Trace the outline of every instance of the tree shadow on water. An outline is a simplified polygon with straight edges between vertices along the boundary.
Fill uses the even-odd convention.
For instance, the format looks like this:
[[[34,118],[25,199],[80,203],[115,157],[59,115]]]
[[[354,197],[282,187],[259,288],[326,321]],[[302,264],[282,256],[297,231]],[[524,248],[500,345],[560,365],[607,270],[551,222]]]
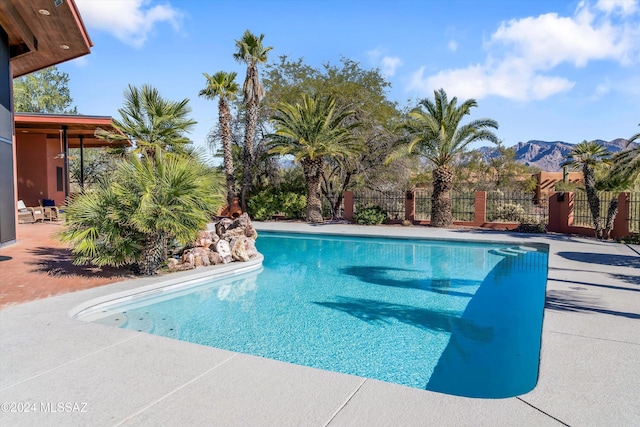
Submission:
[[[490,342],[494,336],[493,328],[480,326],[469,320],[463,319],[453,312],[435,311],[423,308],[400,304],[389,303],[375,300],[343,297],[337,297],[338,301],[313,302],[318,305],[343,312],[371,324],[390,324],[393,320],[429,331],[442,331],[450,333],[455,330],[471,340],[482,342]]]
[[[31,272],[46,274],[53,277],[64,277],[77,276],[91,278],[108,278],[129,277],[133,275],[128,267],[99,267],[92,265],[73,265],[73,256],[70,249],[45,247],[38,247],[29,250],[33,257],[33,261],[27,262],[35,268]]]
[[[390,267],[368,266],[351,266],[340,269],[341,273],[355,277],[364,282],[384,286],[388,286],[401,288],[418,289],[448,295],[466,297],[472,297],[474,294],[465,293],[452,290],[452,284],[450,279],[435,279],[427,277],[421,278],[393,278],[403,273],[410,274],[414,276],[421,274],[424,276],[424,273],[418,270],[406,269]]]

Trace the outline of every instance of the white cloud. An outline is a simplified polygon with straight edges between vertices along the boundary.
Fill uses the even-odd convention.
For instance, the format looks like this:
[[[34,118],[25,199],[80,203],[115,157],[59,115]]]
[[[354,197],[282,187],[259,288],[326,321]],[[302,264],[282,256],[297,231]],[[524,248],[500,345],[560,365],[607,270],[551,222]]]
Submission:
[[[599,0],[596,4],[596,8],[606,13],[618,12],[624,15],[629,15],[635,13],[638,9],[638,4],[637,0]]]
[[[449,41],[447,46],[450,51],[452,52],[456,52],[458,47],[458,43],[454,40],[450,40],[452,41]]]
[[[386,76],[390,77],[394,75],[398,67],[399,67],[403,64],[402,60],[398,57],[388,56],[384,56],[382,49],[377,48],[367,52],[367,55],[372,63],[380,67],[382,73]]]
[[[607,78],[604,82],[597,85],[594,92],[590,98],[592,99],[590,100],[597,100],[602,98],[611,92],[611,85]]]
[[[86,26],[108,32],[126,44],[139,48],[145,43],[156,24],[163,22],[169,23],[176,30],[180,29],[182,13],[168,4],[158,5],[151,5],[151,0],[112,0],[106,1],[84,0],[75,0]]]
[[[400,58],[396,57],[384,56],[381,61],[382,69],[382,73],[390,77],[394,75],[398,67],[402,65],[402,62]]]
[[[522,101],[545,99],[556,94],[571,90],[576,83],[563,76],[551,75],[553,70],[560,65],[569,64],[575,67],[586,67],[589,62],[599,60],[615,61],[623,65],[628,65],[637,61],[640,52],[636,41],[640,35],[640,23],[636,17],[628,16],[621,21],[602,13],[602,7],[593,12],[587,3],[581,2],[573,17],[563,17],[551,13],[503,22],[484,45],[488,52],[485,62],[464,68],[444,70],[436,74],[424,77],[424,67],[413,74],[409,88],[427,95],[441,87],[453,96],[477,99],[492,95]],[[611,10],[632,10],[628,3],[621,0],[600,0]]]

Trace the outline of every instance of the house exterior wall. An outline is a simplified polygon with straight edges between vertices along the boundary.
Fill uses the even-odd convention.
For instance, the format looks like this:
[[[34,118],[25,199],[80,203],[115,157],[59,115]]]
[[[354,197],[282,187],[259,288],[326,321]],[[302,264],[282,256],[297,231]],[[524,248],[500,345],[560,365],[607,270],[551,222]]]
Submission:
[[[12,87],[10,61],[10,55],[8,43],[8,37],[4,29],[0,26],[0,246],[16,242],[16,230],[17,214],[15,198],[15,182],[13,133]]]
[[[55,157],[60,153],[59,141],[55,139],[47,139],[45,135],[37,135],[21,134],[16,136],[17,191],[19,200],[23,200],[27,206],[38,206],[41,199],[53,199],[57,205],[64,205],[64,185],[62,191],[57,190],[56,167],[63,167],[63,159]]]

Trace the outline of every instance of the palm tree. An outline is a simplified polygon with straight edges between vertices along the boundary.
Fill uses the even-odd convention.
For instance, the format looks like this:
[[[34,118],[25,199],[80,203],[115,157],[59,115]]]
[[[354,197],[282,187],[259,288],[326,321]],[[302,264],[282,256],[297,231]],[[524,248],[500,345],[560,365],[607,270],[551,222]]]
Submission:
[[[225,173],[227,190],[227,202],[230,207],[236,195],[234,171],[232,152],[232,137],[231,124],[232,118],[229,103],[235,99],[239,90],[239,87],[235,80],[237,73],[233,72],[228,73],[223,71],[220,71],[211,76],[204,72],[203,74],[207,80],[207,86],[199,92],[199,96],[212,100],[218,97],[219,118],[220,132],[223,148],[224,169]]]
[[[135,145],[135,152],[147,154],[152,160],[157,150],[184,154],[186,146],[191,142],[184,134],[191,131],[196,122],[188,117],[191,111],[187,99],[180,101],[171,101],[160,96],[158,90],[148,85],[143,85],[140,89],[130,84],[124,94],[125,98],[124,106],[118,110],[121,116],[121,120],[113,119],[113,126],[120,132],[116,133],[101,130],[95,131],[98,136],[106,139],[117,140],[131,140]]]
[[[418,154],[425,157],[435,168],[433,172],[433,186],[431,220],[431,225],[438,227],[449,227],[453,222],[450,193],[452,186],[454,175],[452,167],[454,163],[466,150],[471,143],[483,140],[498,143],[498,137],[489,129],[498,129],[498,123],[491,119],[480,119],[461,125],[462,120],[477,103],[474,99],[469,99],[458,106],[456,96],[449,101],[446,92],[442,89],[434,91],[434,100],[424,99],[419,102],[419,106],[410,112],[408,120],[399,127],[407,133],[409,138],[401,142],[394,153],[388,158],[388,162],[403,156]]]
[[[612,159],[613,163],[613,168],[611,172],[612,175],[626,178],[632,182],[637,181],[640,176],[640,145],[637,145],[629,150],[625,150],[615,154]],[[629,138],[625,147],[629,147],[634,142],[640,140],[640,133],[638,133]]]
[[[326,158],[343,159],[355,155],[360,152],[360,146],[355,143],[355,138],[351,130],[358,126],[358,122],[344,123],[356,114],[351,110],[338,109],[334,97],[320,98],[303,95],[301,102],[295,104],[283,103],[279,104],[272,119],[275,129],[275,134],[268,135],[271,154],[294,155],[294,161],[302,165],[307,186],[307,221],[314,223],[319,223],[323,221],[321,191],[321,181]]]
[[[583,141],[573,147],[568,156],[565,165],[571,166],[575,169],[582,169],[584,180],[585,189],[595,231],[595,237],[599,239],[602,235],[602,227],[600,219],[600,201],[596,189],[596,181],[594,168],[601,163],[608,161],[610,154],[606,148],[596,141]]]
[[[264,33],[257,37],[247,29],[240,40],[236,40],[237,52],[233,55],[236,60],[247,65],[246,77],[243,85],[244,101],[246,108],[246,120],[245,135],[243,147],[243,170],[241,196],[241,206],[243,211],[247,211],[246,201],[252,184],[254,160],[254,144],[258,118],[260,100],[264,95],[264,89],[259,79],[258,69],[258,65],[267,61],[268,53],[273,47],[263,47],[263,43]]]
[[[121,162],[116,172],[96,188],[77,195],[72,198],[66,210],[67,224],[60,236],[62,240],[71,243],[75,264],[92,263],[99,266],[107,265],[118,266],[134,264],[138,266],[140,273],[146,275],[154,275],[167,258],[168,246],[173,241],[184,244],[195,239],[198,231],[204,228],[221,203],[219,179],[199,159],[156,150],[152,159],[144,152],[142,156],[131,155]]]

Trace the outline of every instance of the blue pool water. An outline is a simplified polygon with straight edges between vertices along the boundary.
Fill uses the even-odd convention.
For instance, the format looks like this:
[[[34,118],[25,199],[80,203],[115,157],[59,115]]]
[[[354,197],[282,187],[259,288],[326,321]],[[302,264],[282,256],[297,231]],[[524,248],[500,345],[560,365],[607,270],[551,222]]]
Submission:
[[[106,309],[97,322],[263,357],[430,390],[470,397],[499,398],[523,394],[533,389],[537,380],[547,268],[547,252],[540,248],[503,244],[460,243],[415,240],[340,237],[269,233],[263,232],[257,241],[258,250],[264,255],[263,270],[201,285],[170,298],[166,295]]]

